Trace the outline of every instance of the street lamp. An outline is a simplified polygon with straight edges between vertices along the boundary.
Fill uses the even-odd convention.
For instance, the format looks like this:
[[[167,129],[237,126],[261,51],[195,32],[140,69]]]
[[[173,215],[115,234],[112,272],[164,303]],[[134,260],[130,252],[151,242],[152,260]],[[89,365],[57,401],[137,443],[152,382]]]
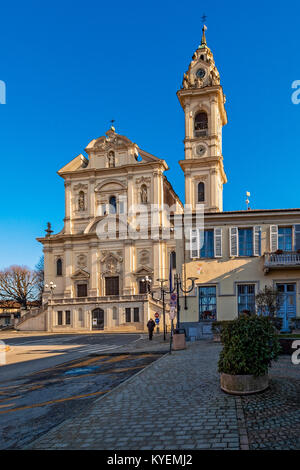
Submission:
[[[50,285],[46,284],[45,283],[45,288],[48,289],[49,287],[50,291],[51,308],[51,321],[53,321],[53,307],[52,303],[53,299],[53,292],[56,287],[56,286],[52,281],[48,284]],[[48,323],[48,331],[50,325]]]
[[[162,301],[163,307],[163,323],[164,339],[165,342],[166,338],[166,331],[165,310],[165,294],[170,293],[170,292],[164,289],[163,286],[164,283],[167,282],[167,279],[157,279],[157,280],[160,284],[160,289],[161,295],[159,299],[154,297],[154,293],[151,289],[151,286],[152,280],[150,277],[146,276],[146,277],[141,279],[142,282],[147,282],[146,286],[147,292],[147,293],[151,294],[152,299],[157,302]]]
[[[191,292],[194,288],[195,286],[195,282],[197,279],[197,277],[189,277],[188,280],[192,281],[192,284],[190,288],[188,289],[187,290],[182,287],[182,281],[179,274],[176,273],[174,277],[176,283],[177,301],[177,329],[180,328],[180,308],[179,295],[180,291],[185,294],[187,294]]]

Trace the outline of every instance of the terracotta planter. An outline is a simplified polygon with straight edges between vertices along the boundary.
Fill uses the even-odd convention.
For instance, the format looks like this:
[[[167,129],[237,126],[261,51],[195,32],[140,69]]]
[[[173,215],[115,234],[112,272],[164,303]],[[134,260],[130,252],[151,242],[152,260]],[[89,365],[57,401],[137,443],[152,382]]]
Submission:
[[[225,392],[230,394],[243,395],[257,393],[262,391],[268,388],[269,384],[269,378],[267,374],[265,375],[256,377],[252,375],[232,375],[224,373],[221,373],[220,378],[221,385],[221,389]]]

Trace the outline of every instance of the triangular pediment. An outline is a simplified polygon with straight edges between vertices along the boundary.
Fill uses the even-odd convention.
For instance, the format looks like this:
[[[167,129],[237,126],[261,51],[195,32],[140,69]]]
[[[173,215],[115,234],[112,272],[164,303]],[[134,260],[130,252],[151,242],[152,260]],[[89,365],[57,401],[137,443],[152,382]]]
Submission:
[[[73,279],[89,279],[90,275],[88,272],[82,269],[78,269],[71,277]]]
[[[141,266],[132,274],[139,275],[144,275],[153,274],[153,270],[147,266]]]

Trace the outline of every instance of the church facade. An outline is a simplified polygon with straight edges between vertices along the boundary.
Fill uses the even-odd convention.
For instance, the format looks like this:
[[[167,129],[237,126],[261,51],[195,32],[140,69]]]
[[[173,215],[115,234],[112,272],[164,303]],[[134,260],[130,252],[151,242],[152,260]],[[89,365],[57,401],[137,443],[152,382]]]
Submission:
[[[223,163],[222,144],[222,128],[227,122],[225,98],[212,52],[207,46],[204,26],[201,44],[194,54],[177,95],[184,112],[185,122],[184,159],[179,162],[185,181],[185,210],[188,206],[188,218],[184,216],[184,207],[164,174],[168,167],[166,161],[150,154],[111,127],[105,135],[90,142],[86,148],[87,157],[81,154],[57,172],[65,184],[65,217],[62,231],[54,235],[49,228],[45,237],[37,239],[43,244],[45,263],[45,283],[43,319],[38,328],[50,331],[83,330],[126,331],[145,331],[148,319],[163,310],[159,297],[160,283],[176,272],[180,274],[185,288],[189,287],[189,278],[195,278],[195,286],[186,298],[180,297],[180,322],[192,336],[201,337],[211,333],[211,321],[231,319],[246,311],[255,311],[255,294],[266,285],[277,287],[284,299],[280,311],[287,329],[289,319],[300,317],[300,209],[268,210],[223,211],[223,186],[227,181]],[[204,210],[204,226],[197,226],[197,214]],[[20,329],[33,328],[30,318],[20,323]],[[176,236],[176,224],[183,229],[184,236]],[[55,285],[55,289],[50,289],[51,282]]]

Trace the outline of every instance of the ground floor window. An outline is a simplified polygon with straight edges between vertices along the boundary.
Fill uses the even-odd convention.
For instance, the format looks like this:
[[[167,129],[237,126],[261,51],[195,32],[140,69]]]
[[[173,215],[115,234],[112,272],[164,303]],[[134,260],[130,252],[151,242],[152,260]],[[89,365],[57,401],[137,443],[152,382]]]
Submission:
[[[279,293],[281,301],[280,304],[280,308],[277,315],[283,319],[282,326],[282,330],[289,330],[289,324],[291,319],[296,317],[296,283],[277,283],[277,289]]]
[[[238,313],[239,315],[245,313],[254,313],[255,311],[255,284],[240,284],[242,285],[238,285]]]
[[[199,286],[199,320],[216,320],[217,311],[216,310],[216,286]]]
[[[65,313],[66,317],[66,325],[70,325],[71,323],[71,313],[68,309]]]
[[[125,321],[127,322],[131,322],[131,309],[129,308],[125,308]]]
[[[58,311],[57,313],[58,317],[58,325],[62,325],[63,323],[63,313],[62,311]]]
[[[138,322],[140,321],[139,318],[139,308],[137,307],[135,308],[134,309],[134,322]]]

